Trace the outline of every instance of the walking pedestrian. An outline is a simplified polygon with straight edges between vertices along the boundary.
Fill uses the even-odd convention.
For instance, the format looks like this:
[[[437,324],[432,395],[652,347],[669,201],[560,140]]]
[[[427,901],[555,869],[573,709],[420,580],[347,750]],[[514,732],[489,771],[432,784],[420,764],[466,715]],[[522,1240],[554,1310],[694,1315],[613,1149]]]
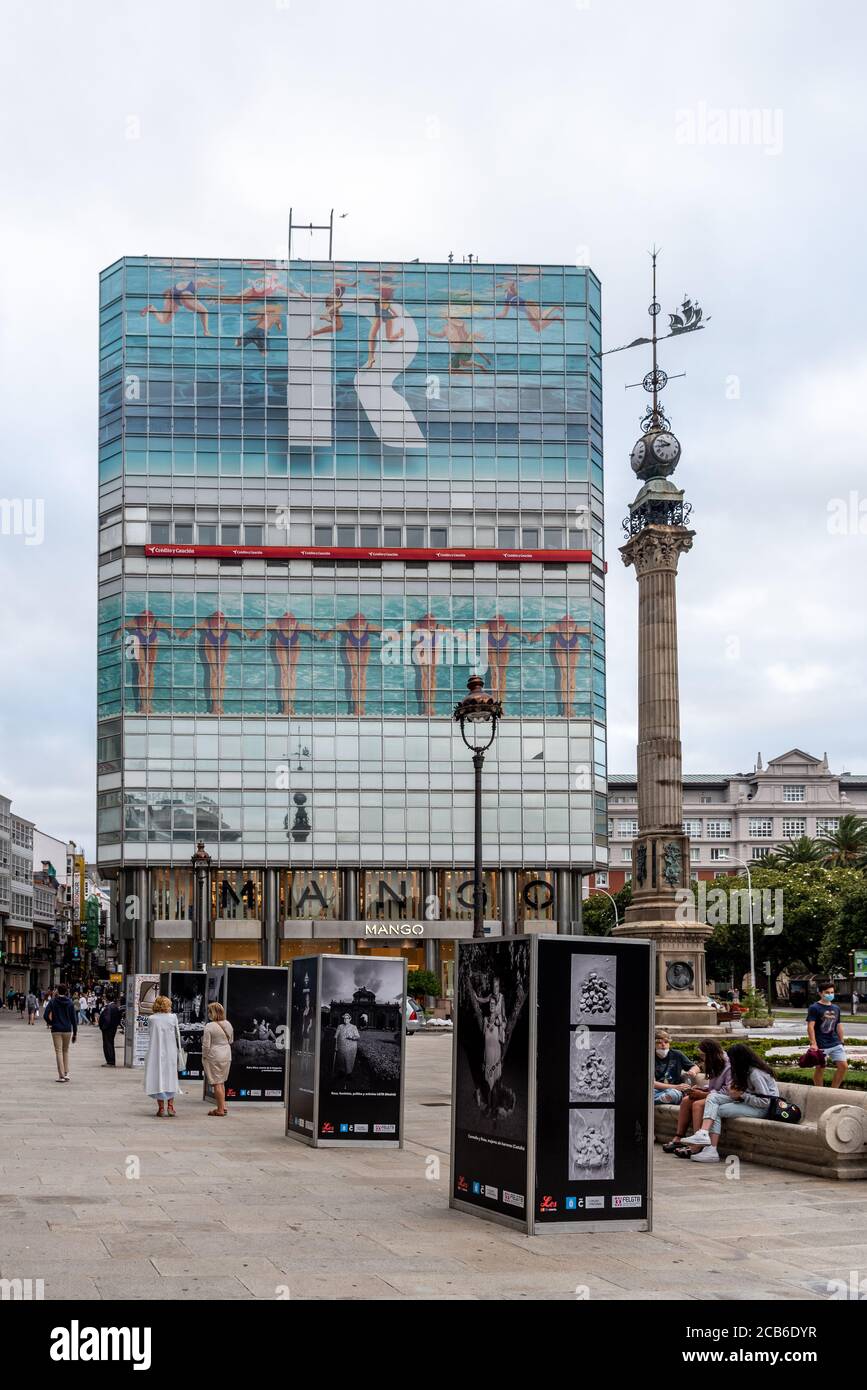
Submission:
[[[27,995],[26,1000],[28,1025],[34,1025],[38,1010],[38,1000],[36,994],[31,990]]]
[[[103,1048],[105,1060],[103,1066],[116,1066],[115,1047],[115,1038],[121,1019],[121,1012],[114,1000],[114,996],[109,993],[106,997],[106,1002],[99,1016],[99,1025],[102,1035]]]
[[[67,992],[66,986],[62,985],[57,988],[55,997],[50,1001],[45,1011],[45,1021],[51,1032],[55,1053],[59,1083],[69,1082],[69,1053],[70,1041],[74,1043],[77,1039],[78,1023],[75,1010]]]
[[[148,1047],[145,1064],[144,1088],[146,1093],[158,1102],[157,1117],[175,1117],[174,1097],[179,1091],[178,1071],[179,1067],[180,1035],[177,1016],[171,1011],[171,999],[164,995],[158,995],[154,1001],[148,1027]]]
[[[841,1021],[841,1008],[834,1003],[835,995],[833,981],[823,983],[820,992],[820,1000],[810,1005],[807,1011],[807,1032],[811,1050],[822,1057],[814,1067],[813,1086],[823,1086],[826,1061],[834,1062],[835,1070],[831,1083],[832,1088],[840,1088],[848,1068],[848,1063],[844,1040],[844,1031]]]
[[[223,1117],[228,1114],[225,1099],[225,1083],[228,1077],[232,1059],[233,1027],[226,1019],[224,1007],[217,1002],[208,1005],[208,1023],[203,1033],[202,1056],[206,1082],[213,1090],[216,1104],[215,1109],[208,1112],[209,1116]]]
[[[851,997],[851,1003],[853,1016],[857,1015],[858,1011],[858,1006],[860,1002],[860,996],[857,991],[853,990]]]
[[[24,1022],[27,999],[27,996],[23,991],[19,991],[17,995],[17,1004],[19,1016]]]

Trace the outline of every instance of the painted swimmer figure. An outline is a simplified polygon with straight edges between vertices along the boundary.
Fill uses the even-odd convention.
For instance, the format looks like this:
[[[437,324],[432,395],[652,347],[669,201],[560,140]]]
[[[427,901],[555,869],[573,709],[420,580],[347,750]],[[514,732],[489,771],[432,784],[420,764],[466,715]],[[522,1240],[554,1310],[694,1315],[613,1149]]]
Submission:
[[[254,279],[238,294],[220,295],[221,303],[247,303],[252,301],[261,300],[267,297],[287,293],[287,285],[272,274],[267,274]]]
[[[443,317],[443,327],[441,331],[431,330],[428,336],[432,338],[446,338],[450,346],[449,369],[451,374],[472,373],[475,369],[489,374],[491,359],[489,355],[474,348],[474,344],[483,338],[482,333],[470,333],[462,319],[453,315]]]
[[[158,322],[163,325],[171,322],[178,311],[183,308],[198,316],[204,335],[209,337],[208,312],[207,305],[197,296],[201,287],[221,288],[222,282],[209,277],[200,276],[177,282],[173,287],[165,291],[162,308],[158,309],[150,304],[140,311],[142,318],[152,313]]]
[[[333,629],[315,632],[318,640],[328,640],[340,632],[344,634],[342,655],[349,675],[351,713],[361,716],[365,713],[367,669],[370,656],[370,634],[382,633],[382,627],[371,623],[363,614],[359,613],[347,620],[337,623]]]
[[[506,693],[507,676],[510,659],[510,644],[513,637],[523,641],[533,641],[538,640],[532,635],[524,632],[522,628],[513,624],[499,614],[478,624],[487,634],[487,648],[490,691],[493,699],[504,702]]]
[[[354,287],[357,281],[345,281],[335,278],[333,294],[326,297],[324,310],[319,317],[323,326],[313,329],[307,337],[312,338],[318,336],[338,333],[343,329],[344,323],[342,314],[343,300],[347,289]]]
[[[574,708],[576,697],[576,681],[581,635],[590,635],[590,626],[579,626],[573,617],[566,615],[549,627],[536,634],[528,634],[528,640],[539,643],[546,634],[551,636],[550,652],[557,671],[562,715],[567,718],[574,717]]]
[[[262,356],[266,354],[267,346],[266,338],[272,327],[279,332],[283,326],[282,309],[277,305],[263,305],[249,312],[253,322],[253,327],[249,328],[242,336],[235,340],[235,347],[244,348],[249,345],[254,345]]]
[[[231,633],[237,633],[249,638],[251,633],[240,624],[232,621],[219,611],[215,611],[208,618],[177,634],[181,637],[187,637],[194,631],[200,632],[199,649],[200,657],[205,667],[207,680],[207,697],[211,714],[223,715],[223,706],[226,668],[229,654],[229,641]]]
[[[300,652],[300,638],[302,633],[314,635],[314,627],[299,621],[293,613],[287,611],[271,623],[267,623],[261,628],[248,633],[250,640],[257,640],[264,632],[271,635],[270,650],[278,668],[280,688],[281,713],[293,715],[297,680],[297,669]]]
[[[526,299],[521,296],[517,279],[508,279],[500,283],[499,288],[504,292],[503,309],[495,316],[499,319],[506,318],[514,307],[516,311],[522,310],[532,329],[540,335],[551,323],[564,321],[563,306],[550,306],[542,311],[537,301]]]
[[[171,625],[160,620],[149,610],[145,610],[123,623],[114,634],[112,640],[116,641],[126,632],[124,645],[127,657],[136,662],[136,688],[139,713],[151,713],[156,669],[156,662],[161,632],[181,636],[185,635]]]

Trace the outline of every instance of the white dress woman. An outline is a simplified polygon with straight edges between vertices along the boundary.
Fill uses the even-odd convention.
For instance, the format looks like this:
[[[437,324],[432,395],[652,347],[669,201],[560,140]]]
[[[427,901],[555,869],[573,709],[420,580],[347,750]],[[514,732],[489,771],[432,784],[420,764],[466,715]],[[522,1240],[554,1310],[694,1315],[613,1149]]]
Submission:
[[[167,996],[158,995],[154,1002],[148,1025],[148,1048],[145,1063],[144,1087],[146,1094],[157,1100],[157,1117],[174,1117],[174,1097],[180,1090],[178,1077],[179,1063],[179,1027],[177,1017],[171,1010],[171,1001]]]
[[[350,1013],[344,1013],[342,1022],[337,1028],[335,1035],[333,1074],[337,1076],[349,1076],[353,1071],[356,1059],[358,1044],[360,1036],[358,1028],[351,1021]]]

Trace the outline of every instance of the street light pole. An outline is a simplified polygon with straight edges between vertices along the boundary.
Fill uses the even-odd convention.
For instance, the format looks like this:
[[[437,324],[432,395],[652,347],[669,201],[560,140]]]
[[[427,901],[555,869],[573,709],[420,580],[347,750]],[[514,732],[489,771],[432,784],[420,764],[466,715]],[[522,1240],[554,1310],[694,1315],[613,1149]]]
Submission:
[[[617,904],[615,898],[606,890],[596,887],[595,892],[607,897],[612,904],[615,916],[615,928],[619,926],[619,918]]]
[[[733,861],[745,869],[748,883],[749,913],[749,938],[750,960],[750,989],[754,992],[756,987],[755,978],[754,935],[753,905],[751,881],[751,874],[749,866],[744,860],[737,859]]]
[[[195,930],[193,944],[193,970],[201,970],[206,968],[207,915],[207,880],[212,858],[206,851],[203,840],[198,840],[195,853],[191,857],[191,864],[194,874]]]
[[[484,934],[484,894],[482,848],[482,771],[484,763],[484,751],[473,752],[474,777],[474,925],[473,932],[474,938],[482,938]]]
[[[503,711],[501,702],[486,694],[481,676],[473,674],[468,681],[468,694],[455,708],[454,717],[459,726],[463,741],[473,755],[474,777],[474,879],[473,938],[480,939],[484,938],[484,894],[482,852],[482,772],[485,754],[493,743]]]

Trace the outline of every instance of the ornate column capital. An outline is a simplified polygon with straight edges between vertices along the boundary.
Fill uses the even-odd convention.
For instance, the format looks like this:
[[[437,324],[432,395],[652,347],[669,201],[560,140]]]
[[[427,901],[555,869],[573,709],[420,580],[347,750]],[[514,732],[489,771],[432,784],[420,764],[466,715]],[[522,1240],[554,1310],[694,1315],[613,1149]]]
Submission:
[[[637,577],[656,571],[676,573],[680,554],[689,551],[692,547],[695,532],[685,528],[651,524],[635,535],[619,549],[624,565],[635,566]]]

